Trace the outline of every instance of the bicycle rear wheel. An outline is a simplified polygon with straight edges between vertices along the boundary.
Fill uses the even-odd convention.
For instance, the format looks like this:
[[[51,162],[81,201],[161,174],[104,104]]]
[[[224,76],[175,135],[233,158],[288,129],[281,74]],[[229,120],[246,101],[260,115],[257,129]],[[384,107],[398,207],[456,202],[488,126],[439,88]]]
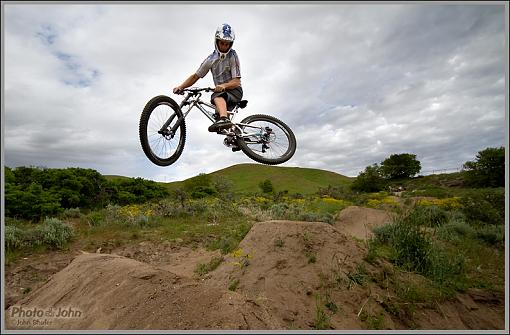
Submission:
[[[242,131],[238,136],[237,142],[242,151],[250,158],[258,162],[265,164],[274,165],[283,163],[290,159],[294,154],[297,146],[296,139],[291,129],[283,121],[271,116],[258,114],[250,116],[241,121],[240,127]]]
[[[155,164],[161,166],[168,166],[174,163],[181,155],[184,147],[186,136],[186,127],[183,119],[181,123],[177,128],[173,134],[171,131],[172,127],[176,124],[177,120],[182,117],[182,113],[177,103],[169,97],[161,95],[153,98],[147,103],[141,115],[139,126],[139,136],[142,148],[147,158]],[[171,121],[165,128],[165,125],[169,119]]]

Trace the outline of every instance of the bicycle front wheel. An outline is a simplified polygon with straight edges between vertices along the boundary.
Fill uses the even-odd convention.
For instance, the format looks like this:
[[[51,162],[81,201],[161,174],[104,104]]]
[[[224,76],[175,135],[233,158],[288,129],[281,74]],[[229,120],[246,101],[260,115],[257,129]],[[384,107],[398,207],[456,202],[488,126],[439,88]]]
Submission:
[[[169,97],[161,95],[153,98],[147,103],[141,115],[139,126],[139,135],[142,148],[147,158],[155,164],[161,166],[168,166],[174,163],[180,156],[184,147],[186,136],[186,128],[184,118],[173,133],[172,128],[183,115],[177,103]]]
[[[290,159],[294,154],[297,146],[294,134],[290,128],[283,122],[275,117],[260,114],[249,116],[240,122],[239,126],[242,132],[238,134],[237,139],[238,144],[241,149],[247,156],[256,161],[265,164],[274,165],[283,163]]]

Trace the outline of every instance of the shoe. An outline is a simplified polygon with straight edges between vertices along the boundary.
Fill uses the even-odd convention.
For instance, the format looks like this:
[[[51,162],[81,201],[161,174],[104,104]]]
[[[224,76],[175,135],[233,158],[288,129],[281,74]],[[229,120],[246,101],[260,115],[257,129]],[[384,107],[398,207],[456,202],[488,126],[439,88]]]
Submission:
[[[217,132],[223,129],[225,129],[231,127],[232,125],[231,121],[228,119],[220,119],[220,120],[214,123],[210,126],[208,127],[208,131],[211,132]]]

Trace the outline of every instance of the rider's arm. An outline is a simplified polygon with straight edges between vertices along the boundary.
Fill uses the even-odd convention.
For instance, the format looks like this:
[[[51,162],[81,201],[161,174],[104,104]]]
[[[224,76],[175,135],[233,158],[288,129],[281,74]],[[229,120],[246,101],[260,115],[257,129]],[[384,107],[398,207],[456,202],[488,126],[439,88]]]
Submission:
[[[241,86],[241,82],[240,77],[238,77],[231,79],[229,82],[218,85],[217,86],[217,87],[221,87],[225,90],[230,89],[234,89],[240,86]]]
[[[189,77],[180,85],[173,89],[175,94],[176,89],[183,89],[188,87],[194,84],[200,77],[195,73]]]

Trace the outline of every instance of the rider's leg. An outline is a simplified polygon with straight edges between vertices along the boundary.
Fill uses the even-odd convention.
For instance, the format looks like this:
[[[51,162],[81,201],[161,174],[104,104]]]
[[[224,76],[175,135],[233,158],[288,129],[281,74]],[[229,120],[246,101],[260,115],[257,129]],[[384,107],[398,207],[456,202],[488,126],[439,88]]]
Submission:
[[[232,126],[232,124],[228,118],[227,107],[227,103],[224,97],[215,97],[213,101],[216,106],[217,111],[220,116],[219,120],[209,127],[208,129],[210,132],[214,132],[218,131],[222,129],[228,128]]]
[[[215,97],[214,99],[214,103],[220,116],[220,118],[223,117],[227,117],[227,105],[226,100],[222,97]]]

